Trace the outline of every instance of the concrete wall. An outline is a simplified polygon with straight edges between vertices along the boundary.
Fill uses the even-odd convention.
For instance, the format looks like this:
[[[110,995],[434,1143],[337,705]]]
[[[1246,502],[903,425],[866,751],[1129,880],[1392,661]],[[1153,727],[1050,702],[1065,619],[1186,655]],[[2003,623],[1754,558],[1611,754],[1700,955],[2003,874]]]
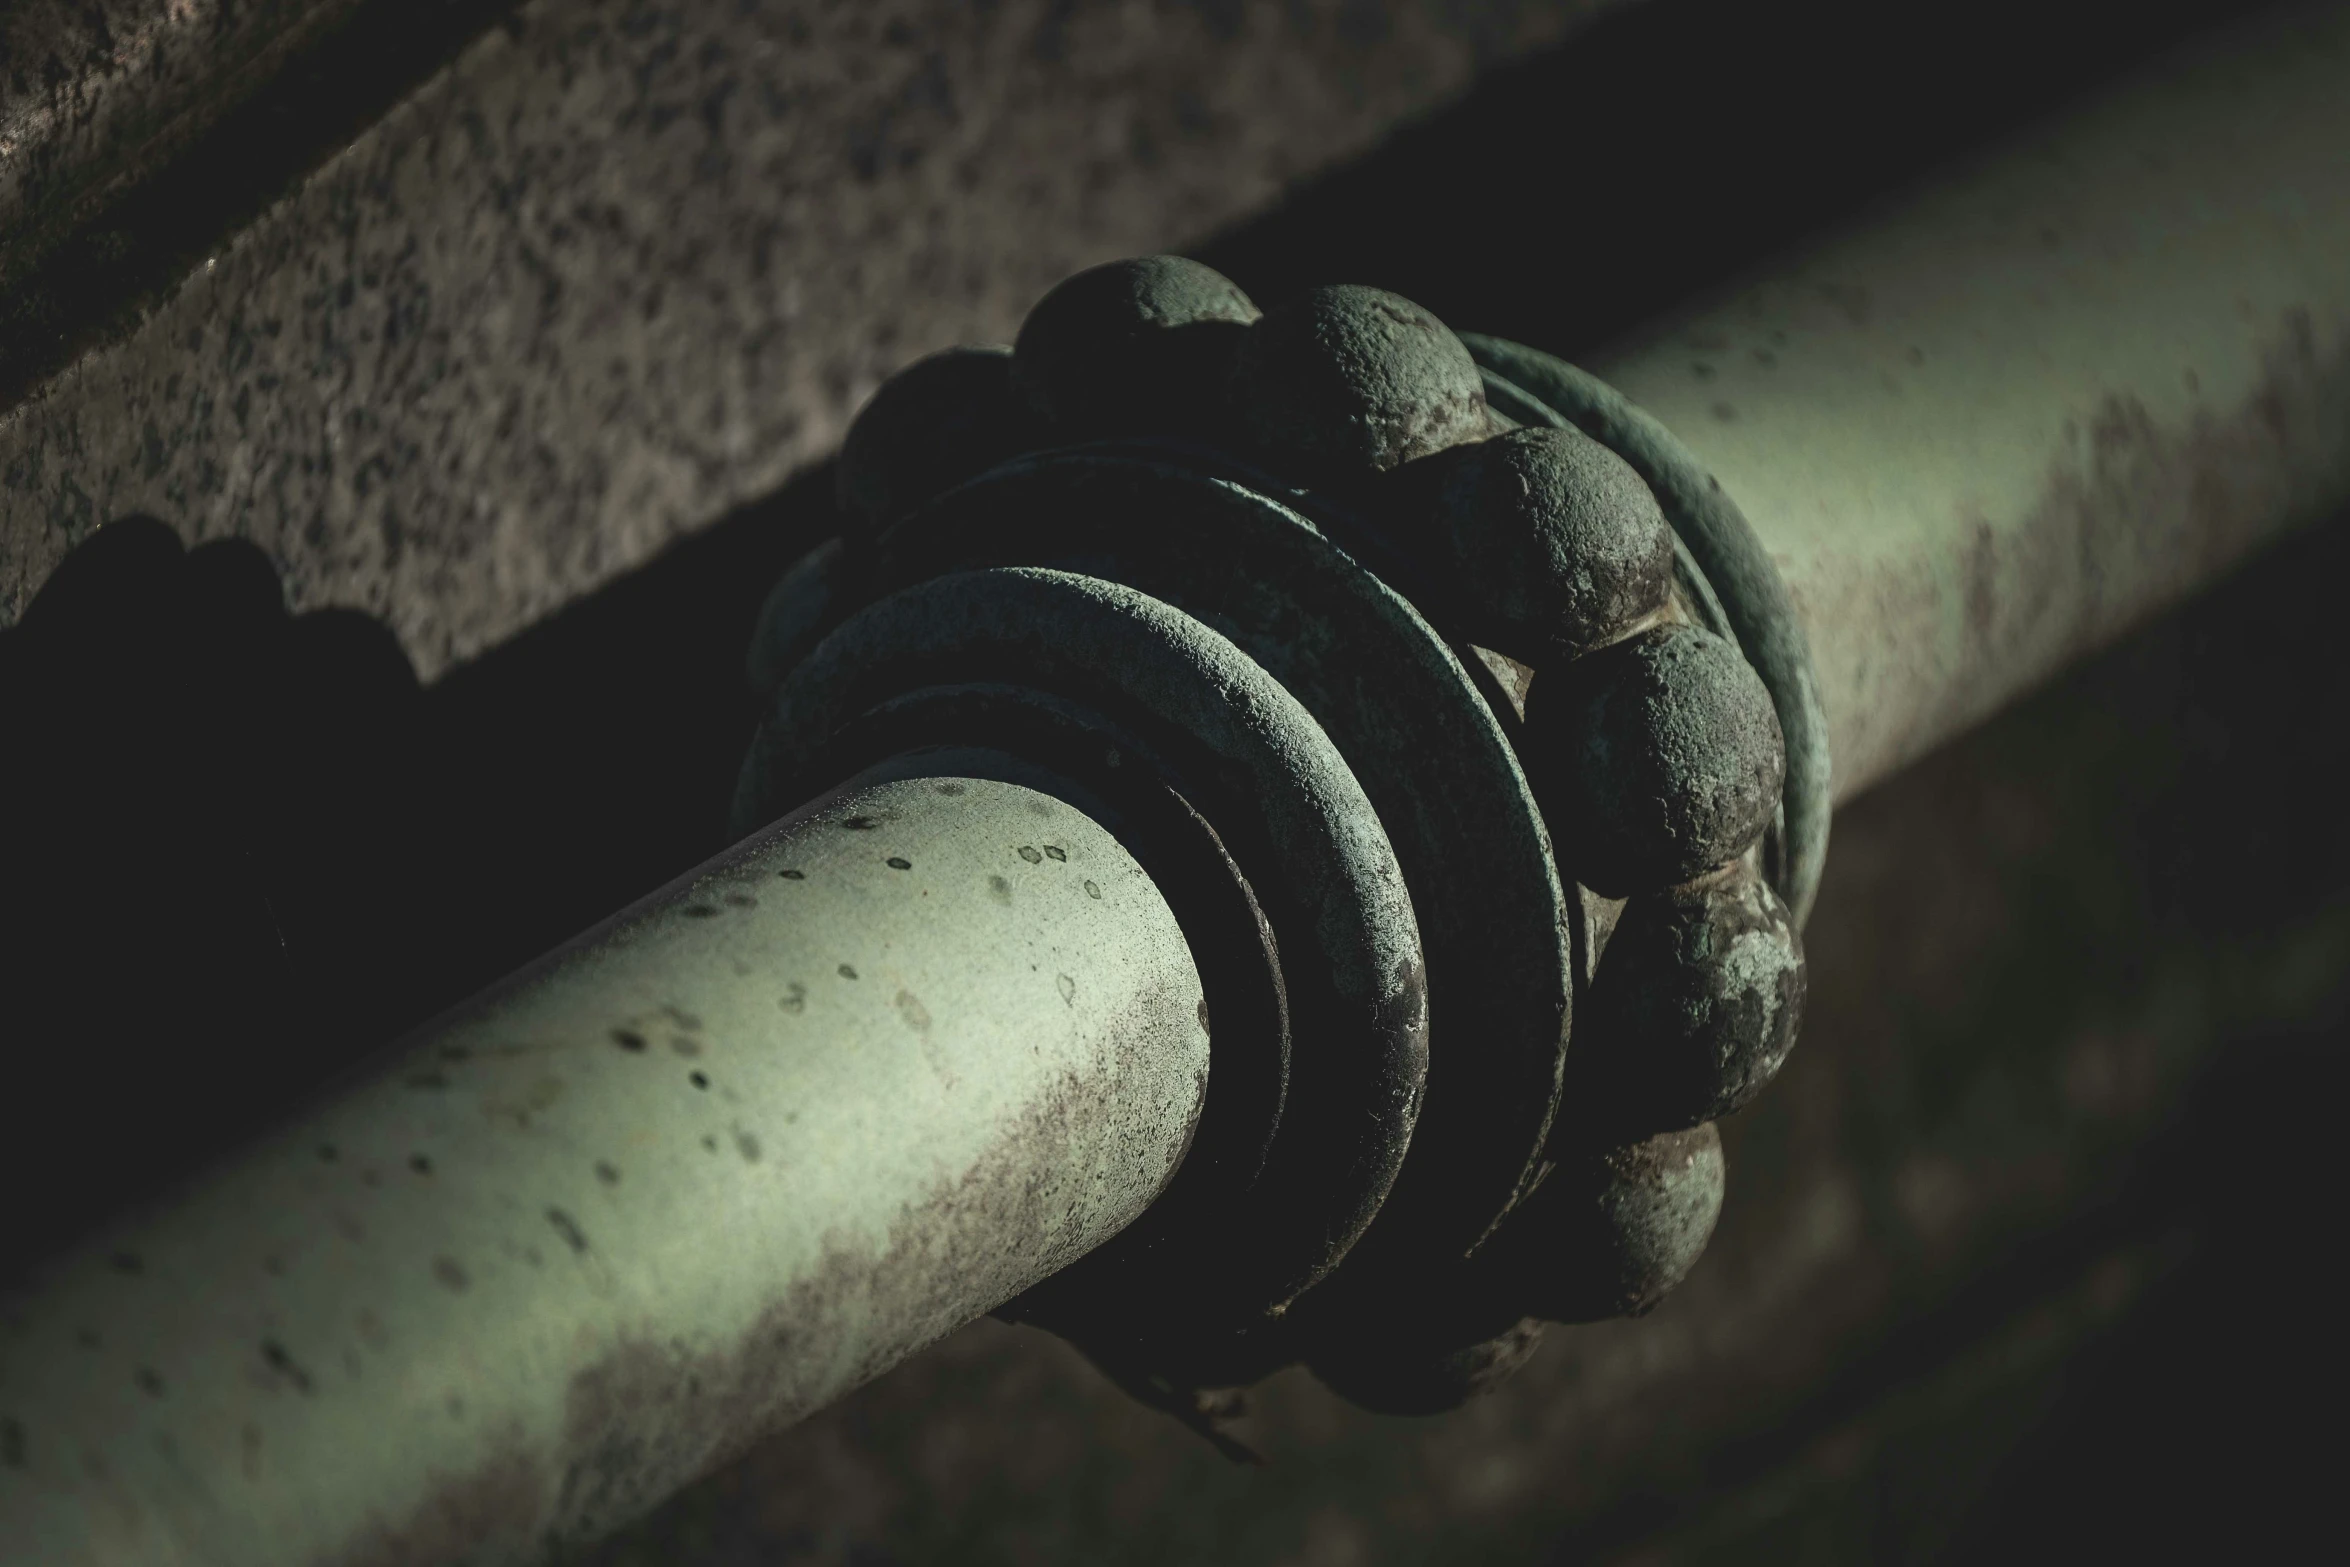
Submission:
[[[481,35],[143,310],[0,418],[0,624],[13,618],[65,550],[104,520],[139,510],[167,519],[190,539],[251,538],[279,564],[297,608],[346,604],[387,620],[426,676],[485,649],[799,471],[834,447],[849,415],[889,370],[942,345],[1007,339],[1030,301],[1063,274],[1101,259],[1176,245],[1261,208],[1292,184],[1606,9],[1606,0],[1182,5],[1129,1],[817,5],[533,0]]]

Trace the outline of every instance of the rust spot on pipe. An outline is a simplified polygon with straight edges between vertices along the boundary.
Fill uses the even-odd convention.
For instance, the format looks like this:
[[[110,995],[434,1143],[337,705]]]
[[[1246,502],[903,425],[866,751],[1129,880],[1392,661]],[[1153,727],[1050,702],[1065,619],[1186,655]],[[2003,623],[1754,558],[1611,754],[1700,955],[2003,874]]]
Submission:
[[[544,1477],[517,1433],[510,1445],[467,1473],[433,1476],[421,1501],[398,1523],[375,1517],[349,1547],[321,1560],[321,1567],[414,1567],[473,1559],[487,1541],[518,1544],[528,1540],[546,1509]]]
[[[289,1353],[283,1344],[274,1339],[264,1339],[260,1345],[261,1358],[271,1373],[302,1394],[309,1395],[314,1391],[314,1381],[307,1369]]]
[[[546,1217],[549,1224],[574,1253],[583,1254],[589,1250],[589,1243],[577,1222],[564,1210],[558,1207],[551,1207],[546,1210]]]

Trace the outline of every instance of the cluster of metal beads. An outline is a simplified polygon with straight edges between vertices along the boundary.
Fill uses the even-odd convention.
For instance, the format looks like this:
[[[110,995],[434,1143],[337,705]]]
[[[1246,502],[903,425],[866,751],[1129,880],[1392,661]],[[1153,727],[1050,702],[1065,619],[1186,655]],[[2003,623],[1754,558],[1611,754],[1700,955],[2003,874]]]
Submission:
[[[1796,917],[1762,872],[1761,841],[1778,820],[1787,771],[1778,706],[1737,643],[1702,625],[1689,563],[1649,482],[1612,449],[1560,419],[1526,424],[1488,406],[1494,375],[1444,323],[1408,300],[1364,286],[1319,287],[1265,312],[1213,269],[1176,257],[1144,257],[1079,272],[1036,304],[1011,348],[957,348],[917,362],[884,384],[853,424],[838,469],[845,537],[807,558],[772,595],[753,655],[754,678],[772,686],[859,597],[862,543],[955,486],[1023,453],[1088,443],[1144,440],[1236,458],[1327,504],[1324,529],[1400,591],[1457,648],[1515,744],[1579,913],[1573,1030],[1536,1171],[1473,1247],[1402,1301],[1341,1287],[1346,1270],[1304,1298],[1291,1351],[1341,1391],[1369,1406],[1406,1412],[1447,1407],[1522,1362],[1546,1322],[1645,1312],[1684,1276],[1709,1237],[1721,1202],[1723,1167],[1714,1121],[1754,1097],[1793,1045],[1805,984]],[[1512,388],[1520,413],[1539,401]]]

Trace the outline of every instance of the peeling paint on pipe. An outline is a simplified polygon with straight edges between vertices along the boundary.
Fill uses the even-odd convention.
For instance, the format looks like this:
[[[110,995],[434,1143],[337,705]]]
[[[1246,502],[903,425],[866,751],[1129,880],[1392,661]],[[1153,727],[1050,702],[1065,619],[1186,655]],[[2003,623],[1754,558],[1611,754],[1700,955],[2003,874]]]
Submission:
[[[2291,530],[2350,500],[2350,22],[2350,6],[2309,7],[2214,41],[1950,177],[1843,239],[1796,258],[1587,366],[1666,421],[1735,496],[1778,561],[1809,632],[1830,722],[1837,798],[1848,799]]]
[[[846,791],[743,844],[407,1041],[364,1079],[152,1210],[96,1236],[0,1305],[0,1540],[15,1567],[175,1562],[248,1566],[522,1561],[610,1529],[767,1432],[843,1393],[1098,1245],[1147,1207],[1183,1157],[1205,1088],[1208,1052],[1199,979],[1175,919],[1138,865],[1097,824],[1057,799],[998,781],[919,778]]]

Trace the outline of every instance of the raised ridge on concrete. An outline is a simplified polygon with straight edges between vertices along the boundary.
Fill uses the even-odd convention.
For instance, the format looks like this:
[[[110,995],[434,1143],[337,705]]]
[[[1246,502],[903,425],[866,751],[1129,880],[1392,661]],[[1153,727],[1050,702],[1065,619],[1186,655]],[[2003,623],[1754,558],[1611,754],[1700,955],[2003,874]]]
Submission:
[[[345,603],[388,619],[425,675],[491,645],[821,457],[883,374],[923,352],[959,341],[1008,339],[1027,303],[1071,269],[1213,231],[1471,83],[1483,68],[1554,40],[1619,0],[1162,6],[1127,0],[1072,6],[1024,0],[983,8],[932,0],[833,8],[535,0],[465,50],[180,282],[128,335],[92,350],[0,420],[0,623],[12,619],[63,552],[105,519],[147,511],[194,539],[241,534],[281,564],[297,607]]]

